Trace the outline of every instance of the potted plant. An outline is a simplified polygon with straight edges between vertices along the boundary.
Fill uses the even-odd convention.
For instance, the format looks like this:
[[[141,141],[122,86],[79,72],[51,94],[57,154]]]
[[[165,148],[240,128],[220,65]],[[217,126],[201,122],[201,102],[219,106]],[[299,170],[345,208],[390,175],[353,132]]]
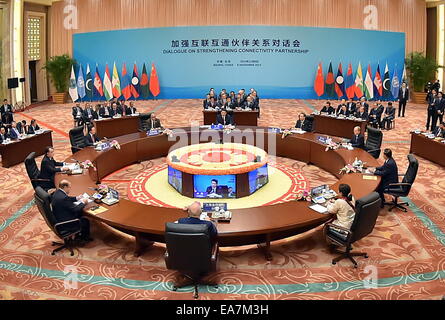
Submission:
[[[68,90],[71,70],[72,65],[76,62],[66,54],[63,55],[50,57],[46,63],[43,67],[43,69],[47,70],[51,80],[55,87],[56,91],[53,95],[53,102],[58,104],[62,104],[66,102],[66,94]]]
[[[405,62],[406,63],[406,67],[410,75],[410,78],[412,82],[413,88],[411,96],[414,103],[425,103],[427,93],[424,92],[424,88],[427,83],[432,80],[436,78],[436,74],[439,68],[442,68],[442,66],[438,65],[436,61],[420,52],[412,52]]]

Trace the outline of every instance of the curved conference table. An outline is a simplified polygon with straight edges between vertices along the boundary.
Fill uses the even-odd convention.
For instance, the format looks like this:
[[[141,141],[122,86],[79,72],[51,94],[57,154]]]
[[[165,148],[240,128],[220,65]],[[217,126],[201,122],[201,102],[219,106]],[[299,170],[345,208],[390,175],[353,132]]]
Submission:
[[[169,151],[188,144],[204,143],[221,139],[225,142],[235,142],[256,145],[269,153],[315,165],[331,173],[339,179],[331,188],[337,192],[340,182],[349,184],[356,199],[360,198],[376,190],[380,182],[379,176],[376,180],[364,180],[361,174],[340,175],[339,170],[347,164],[353,162],[356,157],[371,166],[379,166],[378,162],[366,152],[360,149],[349,150],[343,149],[325,151],[326,146],[317,141],[318,134],[310,133],[290,135],[282,139],[281,134],[274,133],[263,127],[239,127],[229,134],[212,130],[204,130],[197,128],[177,128],[172,138],[165,135],[149,136],[144,132],[136,132],[115,138],[120,144],[121,150],[110,149],[105,151],[97,151],[92,147],[86,148],[69,157],[65,162],[91,160],[95,165],[97,170],[90,169],[81,175],[73,175],[57,174],[55,178],[56,186],[61,179],[66,179],[72,182],[72,194],[92,193],[92,189],[106,176],[126,166],[140,162],[167,156]],[[293,201],[274,205],[232,210],[233,215],[230,223],[218,223],[218,242],[220,246],[236,246],[256,244],[264,250],[266,259],[271,261],[270,242],[296,235],[320,226],[331,218],[331,214],[320,214],[309,208],[307,202]],[[91,204],[85,208],[85,215],[135,237],[136,241],[135,256],[140,255],[155,242],[164,242],[165,223],[175,221],[186,215],[182,209],[158,207],[137,203],[121,198],[119,203],[109,206],[101,204],[109,210],[96,215],[89,214],[87,211]],[[176,145],[177,140],[182,143]]]

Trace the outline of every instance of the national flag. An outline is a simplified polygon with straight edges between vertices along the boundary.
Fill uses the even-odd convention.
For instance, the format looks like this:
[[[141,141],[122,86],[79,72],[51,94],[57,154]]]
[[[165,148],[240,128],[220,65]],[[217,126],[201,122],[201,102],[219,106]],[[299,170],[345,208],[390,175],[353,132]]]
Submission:
[[[116,63],[114,63],[112,81],[112,91],[113,95],[115,98],[119,98],[122,95],[121,90],[119,75],[117,70]]]
[[[318,97],[322,96],[324,93],[324,80],[322,68],[322,63],[320,62],[317,69],[317,74],[314,83],[314,90]]]
[[[126,101],[127,100],[131,97],[131,88],[130,77],[126,69],[126,65],[124,62],[121,77],[122,75],[122,93]]]
[[[404,67],[402,77],[402,84],[403,82],[407,83],[406,70],[406,65],[404,65]]]
[[[325,88],[325,93],[326,93],[328,97],[333,98],[335,94],[335,88],[334,84],[335,80],[334,78],[332,66],[332,62],[330,62],[329,69],[326,77]]]
[[[400,87],[400,83],[398,77],[397,70],[395,67],[394,72],[394,73],[391,84],[391,92],[394,99],[397,99],[398,97]]]
[[[335,90],[337,94],[338,98],[340,98],[346,95],[345,90],[345,85],[342,68],[342,64],[340,62],[338,69],[337,78],[336,76],[335,83]]]
[[[379,63],[378,65],[374,80],[374,92],[375,96],[380,97],[384,96],[383,95],[383,91],[382,80],[380,72]]]
[[[146,67],[144,62],[143,67],[143,69],[141,78],[140,83],[140,94],[144,99],[148,98],[149,94],[149,81],[147,72]]]
[[[69,94],[73,102],[75,102],[79,98],[77,89],[76,80],[74,69],[74,66],[72,65],[69,88]]]
[[[385,72],[383,82],[383,96],[385,99],[389,99],[392,97],[390,96],[391,88],[390,77],[389,72],[388,65],[386,62]]]
[[[86,94],[89,100],[91,101],[93,96],[93,82],[90,67],[88,62],[87,67],[86,76],[86,80],[85,84]]]
[[[82,99],[84,98],[86,94],[85,89],[85,84],[83,74],[82,66],[80,64],[79,69],[77,81],[77,88],[80,99]]]
[[[374,94],[372,77],[372,73],[370,64],[368,64],[367,72],[366,75],[364,83],[364,94],[367,100],[370,100],[374,98]]]
[[[153,63],[152,64],[152,65],[150,77],[150,83],[149,85],[150,91],[155,97],[159,95],[160,91],[160,87],[159,80],[157,74],[156,69]]]
[[[96,63],[96,69],[94,82],[94,86],[95,90],[100,97],[102,97],[104,96],[104,92],[101,79],[99,73],[98,69],[98,65]]]
[[[364,90],[363,77],[361,64],[360,61],[357,70],[355,82],[355,93],[356,97],[360,99],[364,94]]]
[[[353,72],[351,63],[349,63],[347,74],[345,80],[346,94],[349,99],[350,99],[354,98],[355,92],[355,84],[353,76]]]
[[[103,80],[104,90],[104,94],[107,101],[112,99],[113,97],[112,86],[109,69],[108,64],[106,64],[106,68]]]
[[[134,65],[133,71],[133,75],[131,81],[131,90],[132,96],[136,99],[140,96],[139,91],[140,89],[138,72],[136,62]]]

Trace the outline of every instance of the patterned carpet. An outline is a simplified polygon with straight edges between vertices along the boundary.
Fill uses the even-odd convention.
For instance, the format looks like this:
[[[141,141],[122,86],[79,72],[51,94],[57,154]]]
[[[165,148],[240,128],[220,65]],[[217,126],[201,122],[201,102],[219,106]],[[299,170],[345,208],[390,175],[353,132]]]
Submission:
[[[354,250],[368,252],[370,259],[358,259],[359,269],[354,269],[346,260],[333,267],[330,262],[333,257],[328,251],[320,228],[272,244],[273,261],[267,262],[261,252],[254,246],[221,249],[218,271],[210,277],[220,284],[218,289],[211,287],[200,287],[200,299],[441,299],[445,294],[445,169],[419,157],[420,165],[418,176],[408,201],[411,205],[408,213],[382,211],[372,234],[355,244]],[[171,282],[177,273],[166,269],[163,259],[165,245],[157,244],[138,259],[133,256],[134,239],[104,225],[92,223],[92,231],[95,241],[76,250],[73,258],[66,252],[51,256],[51,241],[57,240],[43,220],[33,202],[33,193],[23,164],[7,169],[0,167],[0,299],[193,299],[190,286],[173,293]],[[68,132],[72,125],[71,105],[46,104],[15,115],[17,120],[35,118],[41,126],[54,130],[53,137],[57,159],[62,160],[70,155]],[[160,100],[135,103],[140,112],[155,111],[165,127],[187,126],[193,120],[202,122],[201,100]],[[392,147],[401,174],[406,170],[411,129],[424,128],[426,106],[409,104],[406,118],[398,119],[394,130],[384,132],[384,147]],[[299,112],[310,112],[321,105],[320,101],[306,100],[266,100],[261,102],[262,111],[259,125],[287,127],[293,126]],[[128,167],[107,177],[107,183],[115,186],[125,196],[131,180],[143,171],[162,165],[165,159],[157,159]],[[300,172],[313,185],[335,182],[335,178],[321,169],[288,159],[279,158],[278,162]],[[73,266],[77,269],[78,288],[65,289],[64,285],[65,273]],[[377,276],[377,283],[367,280],[370,274]]]

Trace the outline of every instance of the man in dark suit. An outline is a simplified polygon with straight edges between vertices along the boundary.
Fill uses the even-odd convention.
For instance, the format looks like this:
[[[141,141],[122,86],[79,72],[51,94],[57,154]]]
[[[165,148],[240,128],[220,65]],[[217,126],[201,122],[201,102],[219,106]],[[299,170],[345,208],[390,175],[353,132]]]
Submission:
[[[390,130],[390,126],[391,122],[395,119],[395,109],[392,104],[392,102],[388,102],[388,105],[385,111],[383,121],[382,119],[381,125],[381,129],[385,129]]]
[[[253,103],[253,98],[252,96],[248,96],[246,100],[245,107],[245,109],[255,110],[256,108],[254,101]]]
[[[126,115],[132,115],[137,113],[137,109],[134,107],[134,103],[132,100],[129,105],[130,106],[126,108]]]
[[[309,122],[306,118],[306,117],[305,113],[300,113],[299,116],[299,118],[296,123],[295,128],[300,129],[303,131],[310,132],[312,128],[311,129],[311,125]]]
[[[57,191],[53,194],[51,203],[56,223],[64,222],[76,219],[80,219],[80,239],[86,241],[93,241],[90,237],[90,224],[88,219],[82,217],[82,213],[83,209],[88,202],[80,196],[76,197],[72,197],[69,195],[71,190],[71,183],[66,180],[61,180]],[[74,223],[68,223],[59,227],[63,230],[71,232],[78,230],[78,224]],[[74,204],[79,200],[80,204]]]
[[[347,109],[346,100],[344,99],[342,99],[340,104],[338,106],[336,110],[336,114],[338,115],[342,109],[344,105],[346,107],[346,111]]]
[[[99,110],[99,116],[102,118],[111,118],[112,116],[112,110],[110,108],[108,103],[104,104],[106,105],[101,105],[100,109]]]
[[[111,105],[111,108],[110,113],[111,117],[119,116],[120,115],[121,117],[122,113],[122,110],[118,109],[117,103],[113,102]]]
[[[428,105],[427,110],[427,117],[426,130],[428,131],[430,127],[430,123],[431,125],[431,130],[433,130],[434,122],[434,118],[436,117],[437,111],[436,105],[439,105],[437,94],[437,90],[430,90],[432,91],[428,93],[427,98]]]
[[[354,134],[351,139],[350,142],[352,146],[352,147],[357,148],[365,149],[365,142],[364,137],[361,133],[361,128],[358,126],[357,125],[354,129]]]
[[[42,160],[41,165],[40,179],[48,179],[49,181],[42,182],[42,186],[45,190],[55,188],[54,179],[55,174],[59,172],[64,172],[68,171],[68,168],[63,166],[65,165],[61,162],[57,162],[53,159],[54,153],[54,147],[47,147],[45,151],[45,155]]]
[[[347,117],[350,115],[349,110],[348,112],[346,104],[343,104],[338,107],[340,107],[339,111],[338,109],[336,114],[337,118],[338,116],[342,116]]]
[[[26,133],[31,134],[35,134],[36,132],[36,131],[40,130],[40,128],[37,123],[35,119],[32,119],[30,125],[28,127],[28,132]]]
[[[407,102],[409,99],[409,90],[406,83],[404,82],[403,81],[402,86],[399,90],[399,93],[398,98],[399,104],[398,117],[404,117],[405,115],[405,111]]]
[[[84,112],[80,105],[80,103],[76,103],[76,104],[72,109],[72,113],[74,124],[74,126],[81,126],[83,123],[83,116]]]
[[[435,116],[434,116],[432,121],[433,121],[432,127],[434,126],[434,129],[432,128],[432,131],[435,131],[433,130],[437,128],[437,121],[439,124],[443,122],[443,118],[445,110],[445,100],[442,92],[438,92],[437,97],[437,99],[435,103]]]
[[[210,94],[207,94],[206,97],[207,98],[203,100],[203,109],[208,109],[208,107],[210,103]]]
[[[355,117],[363,120],[368,121],[368,114],[365,110],[364,106],[360,106],[359,110],[355,113]]]
[[[366,101],[366,98],[364,97],[363,96],[360,100],[359,105],[364,107],[365,111],[365,112],[369,114],[370,113],[369,109],[369,105]]]
[[[347,109],[350,114],[354,114],[357,110],[356,103],[354,103],[352,98],[348,100],[347,105]]]
[[[445,138],[445,122],[441,122],[440,124],[433,133],[435,137],[441,138]]]
[[[17,128],[17,125],[15,121],[12,121],[10,130],[9,131],[9,135],[12,140],[16,140],[19,139],[20,135],[20,133]]]
[[[8,133],[7,132],[5,127],[3,126],[1,127],[0,128],[0,143],[3,143],[6,139],[10,138]]]
[[[156,117],[155,113],[151,113],[150,118],[151,119],[146,120],[147,122],[147,126],[148,130],[157,129],[162,129],[162,126],[160,120]]]
[[[207,196],[214,195],[222,196],[223,194],[223,190],[221,186],[218,186],[218,180],[214,179],[212,179],[211,184],[211,186],[207,187],[206,191],[207,195]]]
[[[98,115],[97,112],[92,109],[91,104],[87,103],[84,111],[83,118],[84,123],[90,123],[90,125],[93,121],[98,119]]]
[[[127,107],[125,103],[125,101],[121,101],[117,106],[116,110],[117,114],[121,115],[122,116],[126,115],[126,111]]]
[[[89,127],[88,133],[89,134],[85,135],[85,141],[87,146],[92,146],[96,143],[101,141],[100,140],[96,134],[96,129],[94,126],[90,126],[92,127]]]
[[[369,112],[369,122],[371,126],[375,128],[379,128],[380,126],[380,119],[381,115],[378,107],[378,103],[375,103],[371,108]]]
[[[396,163],[392,156],[392,152],[391,149],[384,149],[384,157],[385,161],[383,165],[374,169],[375,170],[370,170],[374,175],[381,176],[381,182],[377,190],[380,195],[382,202],[381,207],[383,208],[385,200],[383,191],[388,186],[393,183],[398,183],[398,168]]]
[[[229,125],[233,125],[233,120],[231,116],[227,114],[227,112],[226,110],[222,110],[220,114],[217,115],[216,119],[216,123],[225,126]]]
[[[194,202],[189,206],[184,208],[184,211],[187,211],[189,216],[186,218],[180,218],[177,223],[184,224],[204,224],[208,226],[209,234],[212,244],[216,241],[218,233],[215,225],[208,217],[204,220],[201,220],[200,217],[202,213],[201,204],[198,202]]]
[[[3,102],[2,106],[0,107],[1,121],[5,124],[10,124],[13,120],[13,108],[11,104],[9,104],[7,99],[4,99]]]
[[[327,101],[326,103],[320,111],[320,113],[326,113],[330,115],[331,114],[335,113],[335,108],[331,105],[330,101]]]

